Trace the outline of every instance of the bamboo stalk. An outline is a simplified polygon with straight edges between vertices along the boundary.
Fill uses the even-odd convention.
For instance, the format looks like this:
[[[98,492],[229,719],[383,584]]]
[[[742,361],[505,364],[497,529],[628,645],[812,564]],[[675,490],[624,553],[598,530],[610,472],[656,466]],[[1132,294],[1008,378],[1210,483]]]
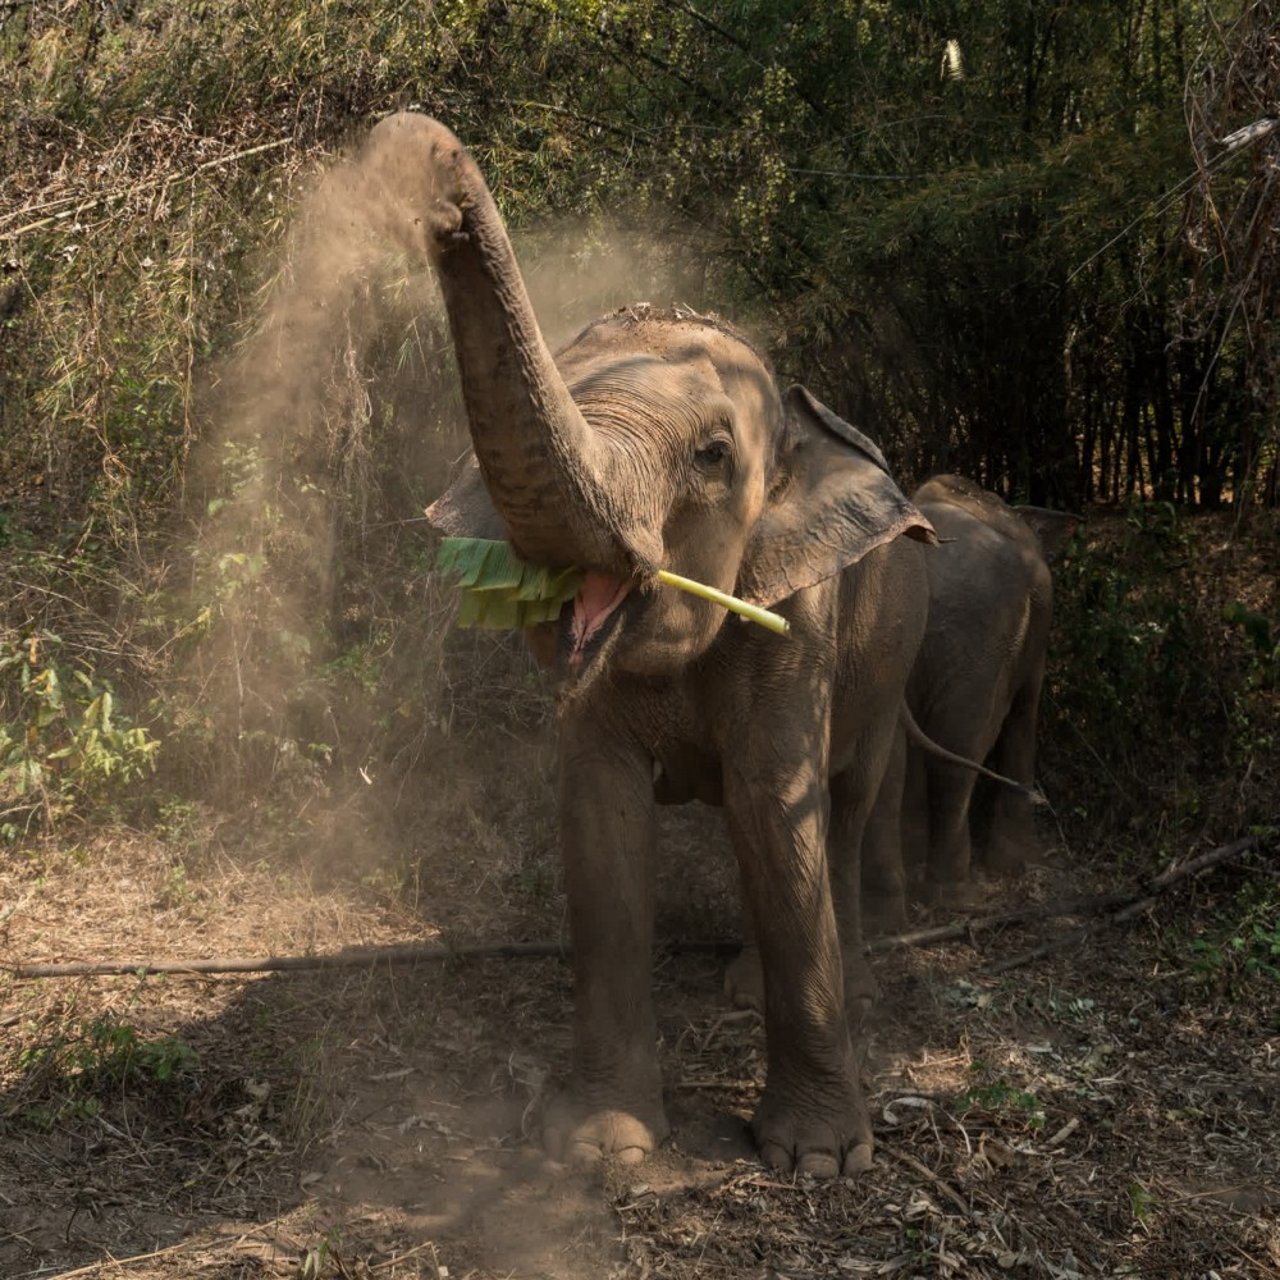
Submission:
[[[660,581],[725,608],[780,635],[788,635],[790,630],[789,622],[780,615],[769,610],[748,603],[717,589],[676,574],[668,570],[659,570],[657,575]]]

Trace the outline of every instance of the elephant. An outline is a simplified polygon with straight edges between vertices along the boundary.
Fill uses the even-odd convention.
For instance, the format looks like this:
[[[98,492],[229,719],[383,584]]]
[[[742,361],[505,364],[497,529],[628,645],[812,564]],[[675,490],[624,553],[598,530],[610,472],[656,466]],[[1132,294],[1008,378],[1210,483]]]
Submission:
[[[766,1164],[829,1178],[869,1167],[874,1139],[858,1076],[846,999],[871,981],[861,945],[859,847],[891,749],[912,659],[926,629],[927,587],[923,558],[936,535],[894,482],[878,445],[799,386],[780,389],[765,357],[749,337],[718,316],[637,304],[591,322],[553,357],[544,341],[495,201],[474,160],[445,125],[407,112],[378,123],[365,142],[362,161],[388,233],[429,261],[442,287],[473,449],[427,516],[444,535],[503,538],[524,561],[584,570],[581,588],[556,620],[528,628],[531,651],[559,677],[559,825],[573,954],[574,1030],[570,1078],[544,1115],[544,1143],[553,1157],[571,1162],[640,1161],[667,1135],[652,992],[655,803],[700,800],[723,807],[762,959],[768,1075],[751,1126]],[[778,611],[791,627],[786,638],[728,616],[720,607],[658,583],[664,568]]]
[[[972,761],[990,759],[994,770],[1026,787],[991,787],[981,861],[988,871],[1006,874],[1020,869],[1037,844],[1030,786],[1034,782],[1038,709],[1045,670],[1053,593],[1050,566],[1080,525],[1078,515],[1036,507],[1010,507],[999,496],[958,475],[936,475],[915,490],[910,500],[929,520],[942,541],[927,558],[930,618],[907,685],[907,704],[919,728],[931,740]],[[925,899],[955,907],[974,906],[975,890],[970,881],[975,774],[931,757],[917,744],[897,741],[872,821],[863,864],[864,911],[868,928],[891,930],[904,924],[907,878],[912,869],[923,869]]]

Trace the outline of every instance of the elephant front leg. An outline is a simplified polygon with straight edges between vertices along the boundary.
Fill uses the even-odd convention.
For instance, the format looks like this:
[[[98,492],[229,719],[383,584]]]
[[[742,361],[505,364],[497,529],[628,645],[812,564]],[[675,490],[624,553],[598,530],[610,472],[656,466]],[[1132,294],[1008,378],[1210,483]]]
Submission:
[[[572,1073],[568,1087],[550,1106],[544,1122],[544,1140],[553,1158],[588,1164],[610,1155],[632,1164],[656,1148],[669,1131],[663,1107],[651,986],[651,959],[654,905],[652,764],[648,756],[630,742],[621,742],[593,726],[570,723],[562,731],[560,817],[574,967],[575,1021]]]
[[[762,964],[768,1065],[767,1082],[752,1125],[762,1159],[772,1167],[828,1177],[855,1173],[870,1167],[873,1144],[870,1122],[861,1091],[844,1006],[842,959],[828,874],[825,844],[828,808],[824,774],[816,769],[810,776],[775,787],[756,779],[727,779],[726,806]]]

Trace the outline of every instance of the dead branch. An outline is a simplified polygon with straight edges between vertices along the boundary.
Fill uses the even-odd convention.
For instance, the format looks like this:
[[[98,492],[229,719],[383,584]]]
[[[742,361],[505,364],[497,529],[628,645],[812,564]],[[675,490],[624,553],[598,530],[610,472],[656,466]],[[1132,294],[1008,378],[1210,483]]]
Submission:
[[[571,958],[570,946],[558,942],[532,941],[465,944],[425,943],[379,948],[356,948],[332,954],[153,961],[128,961],[0,964],[0,970],[17,979],[58,978],[94,976],[205,975],[265,972],[290,972],[482,958]],[[1074,945],[1101,928],[1131,919],[1149,909],[1164,890],[1207,868],[1229,860],[1261,845],[1261,837],[1246,837],[1173,866],[1150,880],[1138,893],[1115,892],[1030,906],[946,925],[876,938],[865,947],[871,953],[965,939],[992,929],[1038,921],[1107,912],[1105,916],[1052,941],[989,966],[987,972],[995,975]],[[673,939],[660,945],[668,953],[735,954],[742,944],[735,939]]]
[[[380,948],[358,948],[331,954],[154,961],[71,962],[50,964],[0,964],[0,972],[7,972],[17,979],[56,978],[91,976],[207,975],[264,972],[292,972],[484,958],[546,958],[569,959],[572,953],[568,945],[554,942],[532,941],[465,944],[424,943]],[[662,947],[671,952],[729,954],[737,951],[742,943],[734,940],[675,939]]]
[[[942,1193],[944,1197],[957,1207],[962,1216],[967,1219],[973,1219],[973,1210],[954,1187],[938,1174],[911,1155],[882,1142],[877,1142],[877,1150],[901,1163],[923,1177]]]
[[[1091,914],[1130,902],[1133,894],[1125,892],[1114,892],[1029,906],[991,915],[964,920],[948,925],[874,938],[865,947],[867,954],[971,938],[975,934],[1000,927],[1071,916]]]
[[[1169,888],[1208,868],[1233,859],[1260,846],[1262,837],[1250,836],[1241,838],[1175,865],[1151,879],[1141,891],[1122,900],[1121,908],[1059,937],[988,965],[985,972],[993,977],[1042,958],[1077,946],[1105,928],[1129,921],[1144,913],[1156,904],[1159,895]]]
[[[409,944],[379,949],[361,948],[325,955],[215,958],[163,961],[124,961],[0,964],[0,971],[8,971],[16,979],[57,978],[90,976],[207,975],[262,972],[290,972],[493,957],[510,958],[571,958],[569,945],[554,942],[532,941],[450,945],[442,943]],[[865,947],[869,953],[963,939],[996,927],[1093,912],[1130,901],[1130,895],[1112,894],[1043,904],[933,928],[876,938]],[[663,951],[678,953],[735,954],[742,943],[729,939],[676,939],[661,944]]]
[[[569,948],[551,942],[508,942],[451,946],[437,943],[414,944],[384,948],[363,948],[328,954],[239,958],[232,957],[148,962],[71,962],[56,964],[23,964],[0,967],[7,970],[17,979],[166,974],[177,975],[200,975],[263,972],[288,972],[387,965],[483,957],[566,957]]]

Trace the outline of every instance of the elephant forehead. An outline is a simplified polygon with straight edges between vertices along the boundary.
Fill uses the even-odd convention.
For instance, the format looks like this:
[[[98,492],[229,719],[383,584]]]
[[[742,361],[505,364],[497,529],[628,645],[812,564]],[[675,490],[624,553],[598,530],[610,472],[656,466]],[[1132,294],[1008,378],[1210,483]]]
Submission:
[[[574,399],[585,400],[597,396],[613,395],[643,399],[666,400],[674,397],[718,393],[722,389],[718,372],[710,361],[700,357],[673,359],[661,354],[631,351],[599,353],[595,358],[562,363],[562,373]]]
[[[604,357],[564,369],[568,390],[590,423],[605,430],[656,433],[682,444],[717,420],[731,421],[734,413],[715,367],[703,359],[674,361],[650,354],[610,353]]]
[[[648,357],[674,368],[682,367],[735,377],[747,372],[772,381],[765,361],[746,339],[729,328],[702,318],[683,318],[646,312],[639,318],[632,312],[623,312],[597,322],[580,333],[556,358],[567,381],[583,376],[594,366]]]
[[[606,437],[631,442],[642,439],[666,458],[667,465],[679,466],[691,442],[720,424],[733,431],[749,471],[752,459],[764,459],[769,451],[768,441],[780,432],[781,408],[773,378],[763,360],[747,342],[734,333],[703,321],[670,317],[635,319],[629,316],[608,318],[587,329],[559,355],[557,362],[570,393],[588,421]]]

